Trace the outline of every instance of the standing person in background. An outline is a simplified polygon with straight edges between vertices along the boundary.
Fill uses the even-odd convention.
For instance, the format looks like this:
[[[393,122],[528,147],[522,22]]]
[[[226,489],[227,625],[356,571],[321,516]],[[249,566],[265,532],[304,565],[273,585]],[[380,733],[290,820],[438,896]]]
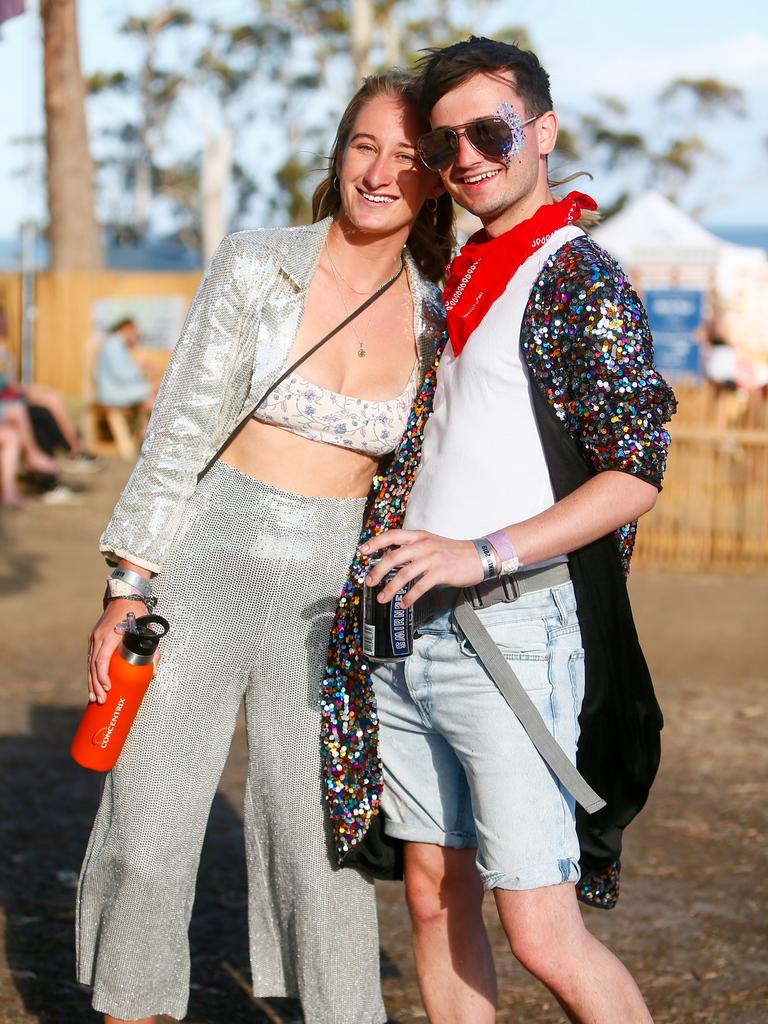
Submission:
[[[101,540],[101,549],[118,570],[109,581],[105,611],[90,636],[89,699],[103,702],[118,623],[152,592],[171,627],[157,673],[105,788],[83,867],[78,898],[78,977],[94,989],[93,1005],[111,1022],[186,1014],[189,968],[187,931],[206,821],[243,698],[249,745],[245,814],[253,991],[258,996],[300,996],[306,1024],[383,1024],[373,883],[357,871],[341,871],[333,864],[323,809],[318,701],[333,610],[357,542],[369,488],[383,458],[402,449],[401,437],[443,334],[444,320],[437,281],[450,255],[452,208],[438,177],[419,162],[414,145],[428,124],[418,111],[413,77],[395,73],[367,78],[342,117],[326,178],[315,193],[315,225],[239,232],[222,241],[202,282],[163,380],[138,463]],[[369,298],[374,302],[278,385],[285,372]]]
[[[406,886],[421,992],[433,1024],[490,1024],[496,1017],[496,980],[480,907],[483,887],[492,892],[513,953],[559,1000],[570,1020],[584,1024],[649,1024],[648,1010],[628,970],[584,928],[576,897],[609,908],[617,898],[622,829],[643,805],[658,764],[661,717],[635,632],[624,579],[639,517],[653,507],[662,478],[669,438],[662,426],[674,410],[674,396],[656,371],[645,312],[620,267],[583,232],[578,220],[596,204],[577,192],[556,201],[549,187],[547,163],[558,133],[546,74],[534,54],[491,40],[475,38],[429,54],[422,66],[422,99],[433,129],[419,140],[419,154],[457,202],[484,223],[453,262],[444,295],[450,341],[442,357],[420,462],[405,513],[390,516],[387,531],[362,543],[361,556],[384,553],[365,581],[372,586],[394,572],[379,601],[412,582],[404,607],[416,603],[418,634],[411,658],[375,671],[387,833],[405,841]],[[327,763],[331,808],[342,852],[353,821],[378,800],[379,780],[372,756]],[[359,656],[348,600],[337,615],[327,688],[349,704],[367,693],[367,668]],[[513,667],[522,713],[518,718],[478,656],[493,658],[500,649],[504,656],[494,670],[502,680]],[[476,637],[476,649],[457,626],[458,617]],[[549,766],[557,763],[572,793]],[[397,508],[407,497],[407,472]]]

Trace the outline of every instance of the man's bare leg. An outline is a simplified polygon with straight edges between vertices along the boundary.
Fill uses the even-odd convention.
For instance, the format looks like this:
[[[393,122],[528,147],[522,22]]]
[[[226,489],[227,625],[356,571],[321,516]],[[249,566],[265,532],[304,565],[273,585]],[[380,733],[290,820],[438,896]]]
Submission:
[[[525,891],[493,890],[498,910],[513,953],[521,963],[551,991],[574,1024],[651,1024],[652,1019],[636,983],[622,963],[602,944],[587,931],[582,919],[573,884],[564,884]]]
[[[406,894],[413,927],[413,945],[421,994],[430,1021],[434,1024],[493,1024],[496,1017],[497,990],[494,966],[481,912],[483,889],[475,864],[476,851],[472,849],[451,849],[428,844],[406,842],[405,847],[405,872]]]

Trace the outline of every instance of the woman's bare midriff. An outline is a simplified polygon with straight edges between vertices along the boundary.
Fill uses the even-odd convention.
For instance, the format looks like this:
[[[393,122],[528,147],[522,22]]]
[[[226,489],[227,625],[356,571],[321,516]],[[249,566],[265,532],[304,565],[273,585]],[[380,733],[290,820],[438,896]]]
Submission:
[[[377,458],[334,445],[310,440],[278,426],[251,420],[221,457],[223,462],[248,475],[280,489],[307,496],[344,499],[366,497],[378,465]]]

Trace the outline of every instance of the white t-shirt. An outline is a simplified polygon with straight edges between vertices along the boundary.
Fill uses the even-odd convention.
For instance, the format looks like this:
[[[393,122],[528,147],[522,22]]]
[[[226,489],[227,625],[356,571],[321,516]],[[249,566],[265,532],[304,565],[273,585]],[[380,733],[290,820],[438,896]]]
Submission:
[[[580,228],[569,226],[560,229],[519,267],[502,295],[495,301],[456,358],[449,342],[440,362],[432,415],[425,429],[422,461],[407,506],[404,528],[424,530],[455,539],[467,539],[481,536],[536,515],[554,504],[554,496],[531,402],[530,383],[520,344],[522,320],[532,287],[546,260],[564,243],[583,234]]]

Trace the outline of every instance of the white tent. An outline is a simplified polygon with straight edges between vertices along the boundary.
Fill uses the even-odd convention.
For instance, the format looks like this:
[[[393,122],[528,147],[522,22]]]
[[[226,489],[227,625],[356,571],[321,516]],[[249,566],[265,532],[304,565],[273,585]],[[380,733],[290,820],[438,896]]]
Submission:
[[[736,245],[725,241],[703,227],[659,193],[647,192],[627,204],[621,211],[594,230],[593,237],[625,266],[640,289],[657,286],[666,280],[672,287],[689,285],[713,291],[719,310],[718,317],[720,325],[733,345],[743,353],[755,370],[756,380],[768,374],[768,322],[764,310],[764,297],[768,290],[768,257],[763,249]]]
[[[648,269],[662,265],[678,268],[712,268],[713,282],[720,296],[727,299],[738,289],[738,278],[744,269],[749,275],[768,266],[768,258],[762,249],[737,245],[725,241],[705,228],[659,193],[650,190],[628,203],[624,208],[592,232],[594,238],[628,268]]]

